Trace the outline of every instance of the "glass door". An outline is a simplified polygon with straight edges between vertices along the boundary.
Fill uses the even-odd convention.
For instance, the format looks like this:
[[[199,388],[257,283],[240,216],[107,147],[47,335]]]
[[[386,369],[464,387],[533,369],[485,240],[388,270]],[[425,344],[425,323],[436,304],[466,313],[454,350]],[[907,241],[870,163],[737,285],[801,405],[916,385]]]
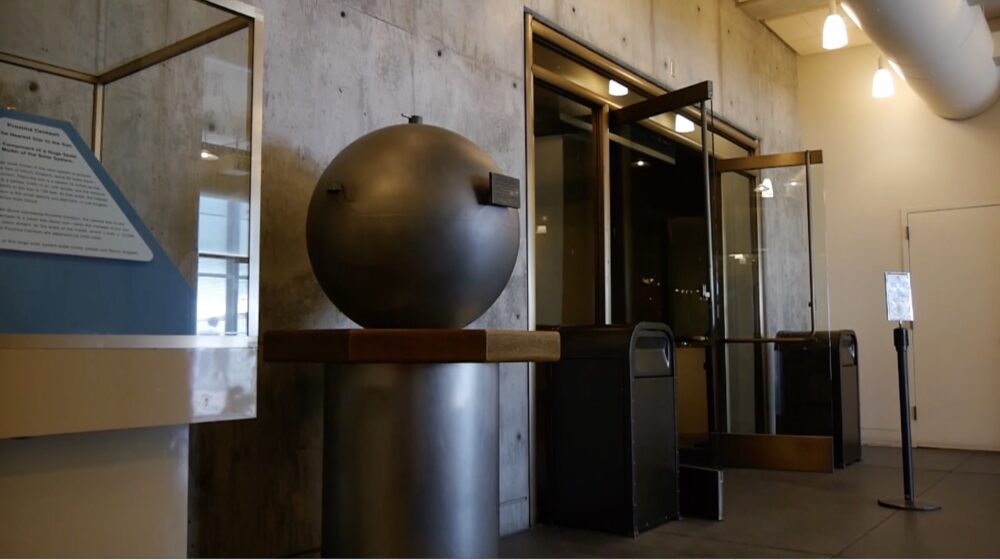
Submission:
[[[709,178],[709,148],[702,140],[702,132],[708,128],[701,118],[711,97],[711,83],[704,82],[609,112],[610,213],[610,316],[613,323],[656,321],[669,325],[678,339],[687,343],[708,341],[713,329],[712,312],[710,232],[711,214],[708,192]]]
[[[718,430],[729,434],[806,435],[799,431],[782,429],[782,417],[792,397],[796,402],[820,397],[800,392],[790,396],[789,386],[804,387],[801,378],[788,378],[800,374],[801,367],[788,361],[789,349],[809,346],[811,354],[822,356],[818,378],[830,379],[829,348],[819,350],[817,333],[830,330],[826,287],[825,214],[820,150],[716,160],[713,185],[719,210],[718,238],[715,249],[721,304],[719,343],[719,365],[715,373],[720,403],[715,420]]]
[[[703,453],[708,447],[716,403],[713,379],[716,292],[713,288],[714,262],[711,251],[714,219],[709,172],[713,153],[722,148],[729,155],[746,155],[748,150],[713,134],[710,124],[712,86],[708,81],[610,111],[608,121],[609,184],[607,220],[609,224],[609,315],[611,323],[659,322],[670,326],[678,343],[675,367],[679,442],[685,453]]]

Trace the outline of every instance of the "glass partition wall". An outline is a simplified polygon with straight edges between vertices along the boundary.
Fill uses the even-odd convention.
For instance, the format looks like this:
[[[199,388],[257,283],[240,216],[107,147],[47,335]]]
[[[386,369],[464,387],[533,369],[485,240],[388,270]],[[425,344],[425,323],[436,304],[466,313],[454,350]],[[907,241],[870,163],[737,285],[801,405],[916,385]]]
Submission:
[[[821,152],[805,152],[767,156],[757,155],[757,140],[712,113],[710,82],[669,92],[641,74],[594,52],[530,15],[526,17],[529,126],[529,303],[533,325],[604,324],[654,321],[668,324],[677,336],[678,418],[682,444],[726,462],[711,434],[779,434],[781,370],[775,345],[809,338],[812,332],[827,329],[821,186],[817,182]]]

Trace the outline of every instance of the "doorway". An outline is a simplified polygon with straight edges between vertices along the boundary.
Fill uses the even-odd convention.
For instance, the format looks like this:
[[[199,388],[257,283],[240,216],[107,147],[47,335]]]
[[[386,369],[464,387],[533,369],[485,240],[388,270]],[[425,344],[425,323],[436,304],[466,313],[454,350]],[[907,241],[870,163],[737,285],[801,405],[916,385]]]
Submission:
[[[719,434],[777,436],[774,349],[779,334],[802,338],[827,328],[825,290],[814,290],[814,247],[823,243],[812,236],[809,169],[823,161],[819,151],[758,155],[758,141],[713,113],[713,85],[707,81],[671,91],[636,72],[593,51],[529,14],[526,18],[527,193],[528,297],[529,327],[661,322],[672,328],[676,339],[677,414],[680,446],[694,451],[689,458],[718,464],[731,441],[735,456],[761,445],[784,449],[803,443],[792,437],[719,438]],[[826,448],[809,465],[791,468],[833,469],[820,459],[831,454]]]
[[[918,446],[1000,451],[1000,407],[995,403],[1000,392],[1000,301],[995,290],[1000,283],[1000,204],[911,212],[907,213],[909,269],[912,277],[914,313],[912,353],[914,364],[914,421],[915,441]]]

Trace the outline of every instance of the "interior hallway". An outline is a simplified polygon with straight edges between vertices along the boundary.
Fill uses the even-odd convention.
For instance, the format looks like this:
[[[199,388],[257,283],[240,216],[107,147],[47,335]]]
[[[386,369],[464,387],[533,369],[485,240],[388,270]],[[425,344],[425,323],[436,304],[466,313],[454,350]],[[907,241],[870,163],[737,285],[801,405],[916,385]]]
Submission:
[[[599,533],[541,526],[501,540],[501,555],[507,557],[962,557],[1000,557],[1000,453],[928,449],[914,449],[917,496],[944,506],[941,511],[929,513],[906,513],[878,507],[876,498],[901,496],[902,486],[899,448],[865,447],[862,462],[832,474],[801,473],[732,469],[725,470],[725,520],[718,522],[691,519],[669,523],[633,539]]]

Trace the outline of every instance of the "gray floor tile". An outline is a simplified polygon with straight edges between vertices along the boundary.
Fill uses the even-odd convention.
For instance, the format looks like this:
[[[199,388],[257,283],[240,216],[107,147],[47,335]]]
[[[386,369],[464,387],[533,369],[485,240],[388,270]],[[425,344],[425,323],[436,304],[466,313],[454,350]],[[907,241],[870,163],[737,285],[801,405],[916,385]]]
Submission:
[[[996,452],[977,452],[970,453],[969,457],[960,465],[957,467],[956,471],[961,472],[986,473],[989,474],[1000,474],[1000,453]]]
[[[1000,476],[987,474],[953,472],[924,493],[917,492],[919,498],[943,505],[942,511],[924,513],[898,512],[842,553],[846,557],[1000,557]]]
[[[608,556],[608,551],[629,538],[605,533],[570,529],[559,527],[537,526],[532,529],[503,538],[500,545],[500,557],[517,558],[542,557],[547,558],[596,558]]]
[[[725,474],[725,520],[721,522],[686,520],[664,526],[663,531],[768,547],[806,551],[827,556],[837,553],[861,537],[890,515],[889,511],[877,505],[876,501],[880,496],[902,493],[901,472],[895,469],[855,465],[832,474],[783,472],[728,469]],[[915,476],[918,490],[926,489],[946,474],[940,471],[918,470]]]
[[[692,537],[655,530],[644,533],[635,539],[625,537],[585,531],[578,531],[562,528],[539,526],[529,531],[510,536],[501,541],[501,558],[528,558],[532,557],[553,558],[796,558],[823,557],[799,551],[794,551]]]
[[[878,507],[876,499],[903,495],[897,448],[865,448],[865,462],[831,474],[800,473],[730,469],[725,472],[725,521],[685,520],[666,524],[633,540],[613,535],[543,526],[502,540],[501,554],[506,557],[790,557],[843,554],[852,557],[955,557],[1000,556],[1000,474],[988,474],[1000,470],[1000,454],[975,452],[919,449],[915,452],[918,468],[915,474],[918,496],[943,504],[942,512],[920,514],[899,512]]]
[[[914,448],[913,453],[915,468],[950,471],[954,469],[966,461],[973,452],[961,450],[933,449],[929,448]],[[862,451],[862,464],[868,466],[892,467],[901,468],[902,461],[901,456],[901,449],[897,447],[885,447],[863,446]]]

